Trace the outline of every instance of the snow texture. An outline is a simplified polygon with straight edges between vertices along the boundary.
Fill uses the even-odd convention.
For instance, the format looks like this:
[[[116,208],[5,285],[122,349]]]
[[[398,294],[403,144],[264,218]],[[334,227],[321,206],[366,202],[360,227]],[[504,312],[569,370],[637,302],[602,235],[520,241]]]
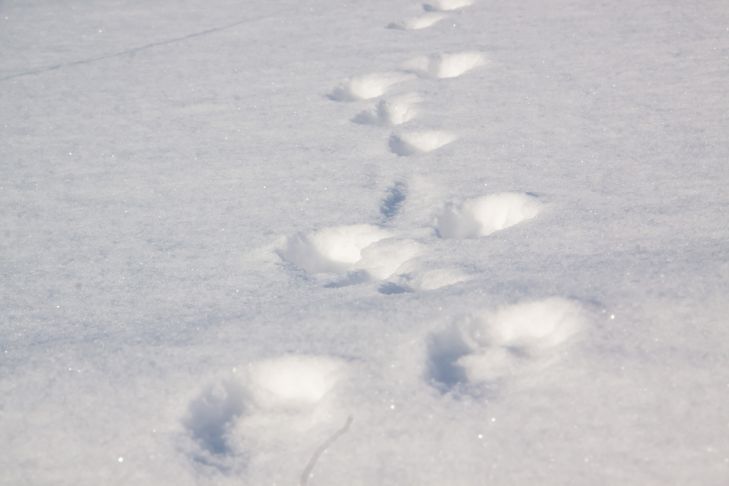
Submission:
[[[68,486],[129,485],[534,485],[600,484],[729,485],[729,131],[729,11],[726,0],[601,2],[596,0],[396,0],[338,1],[6,0],[0,11],[0,485]]]
[[[526,194],[514,193],[499,193],[466,200],[460,204],[449,203],[438,217],[436,224],[437,231],[440,236],[446,238],[461,238],[485,236],[515,225],[538,215],[542,208],[542,204],[534,197]]]

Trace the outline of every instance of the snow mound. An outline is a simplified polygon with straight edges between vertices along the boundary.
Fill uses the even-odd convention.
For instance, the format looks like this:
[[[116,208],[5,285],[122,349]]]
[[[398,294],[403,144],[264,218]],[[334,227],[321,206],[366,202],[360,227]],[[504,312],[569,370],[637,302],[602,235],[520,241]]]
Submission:
[[[467,7],[473,4],[473,0],[434,0],[434,1],[424,4],[423,7],[426,11],[450,11],[459,9]]]
[[[347,101],[366,100],[382,96],[388,89],[394,85],[412,79],[409,75],[397,72],[386,72],[382,73],[375,73],[358,76],[353,77],[343,82],[330,93],[329,98],[336,101]]]
[[[444,238],[464,238],[485,236],[538,216],[544,205],[535,197],[524,193],[505,192],[469,199],[459,204],[449,203],[437,218],[435,225],[438,235]]]
[[[460,384],[489,384],[511,376],[537,370],[553,361],[557,357],[555,350],[576,335],[584,325],[584,313],[578,303],[559,297],[552,297],[541,300],[524,302],[469,316],[445,330],[432,335],[428,347],[427,376],[434,385],[446,391]]]
[[[408,30],[418,30],[427,28],[439,22],[447,17],[447,15],[443,13],[432,11],[434,12],[427,12],[419,16],[410,18],[397,22],[390,23],[387,27],[391,29]]]
[[[430,152],[440,148],[456,140],[457,136],[450,132],[438,130],[426,130],[420,131],[405,132],[394,134],[390,137],[389,146],[392,152],[398,155],[403,156],[413,155],[413,154]]]
[[[413,119],[417,114],[417,110],[415,106],[423,101],[422,97],[415,93],[411,93],[395,97],[389,100],[380,100],[372,110],[363,111],[353,118],[354,123],[375,125],[394,126],[405,123]]]
[[[416,57],[404,63],[402,67],[407,71],[413,72],[421,76],[443,79],[452,78],[456,78],[476,68],[485,64],[485,58],[481,53],[469,51],[467,52],[444,54],[437,54]]]

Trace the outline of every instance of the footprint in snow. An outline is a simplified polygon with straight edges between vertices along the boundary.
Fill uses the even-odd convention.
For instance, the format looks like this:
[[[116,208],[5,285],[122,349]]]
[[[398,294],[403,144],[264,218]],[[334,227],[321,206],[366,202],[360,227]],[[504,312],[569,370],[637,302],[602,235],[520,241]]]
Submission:
[[[573,301],[556,297],[540,300],[523,302],[467,316],[447,328],[434,333],[429,338],[427,349],[426,378],[430,384],[444,392],[455,389],[475,392],[480,388],[490,388],[509,378],[514,378],[530,372],[537,372],[560,357],[560,352],[583,328],[585,320],[584,313],[580,305]]]
[[[385,72],[381,73],[375,73],[357,76],[348,79],[340,83],[327,97],[335,101],[352,101],[373,99],[384,95],[390,87],[408,80],[412,79],[411,75],[400,72]]]
[[[427,56],[419,56],[406,61],[402,66],[403,70],[414,73],[422,77],[426,77],[442,79],[456,78],[486,63],[484,56],[480,52],[466,51],[468,52],[435,54]]]
[[[225,380],[208,385],[190,404],[182,423],[192,442],[191,457],[198,463],[226,472],[240,468],[242,462],[251,460],[255,453],[275,453],[282,437],[290,437],[293,442],[300,442],[309,439],[322,440],[311,432],[320,425],[327,425],[333,415],[338,415],[336,387],[347,375],[347,364],[341,359],[323,356],[291,355],[252,363],[238,370]],[[256,450],[251,450],[247,445],[256,443]]]
[[[435,226],[437,234],[442,238],[470,238],[488,235],[535,217],[542,211],[544,204],[535,197],[529,194],[510,192],[503,192],[465,200],[460,203],[448,203],[436,219]]]
[[[346,277],[331,285],[335,287],[370,280],[383,280],[396,273],[402,264],[423,253],[423,246],[412,240],[397,238],[389,231],[377,226],[364,224],[351,225],[328,227],[313,231],[294,235],[288,238],[278,252],[282,259],[311,274],[327,276],[337,275]]]

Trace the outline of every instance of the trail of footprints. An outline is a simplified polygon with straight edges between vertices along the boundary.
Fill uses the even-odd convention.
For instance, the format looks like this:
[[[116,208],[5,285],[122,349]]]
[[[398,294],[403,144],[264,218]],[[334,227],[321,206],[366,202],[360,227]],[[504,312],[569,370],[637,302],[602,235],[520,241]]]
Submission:
[[[398,180],[388,190],[380,205],[381,221],[313,229],[284,238],[275,250],[283,263],[294,272],[303,272],[329,288],[374,282],[381,294],[432,291],[471,280],[477,276],[462,269],[448,266],[425,269],[417,261],[428,254],[428,238],[449,239],[481,238],[537,217],[546,205],[530,193],[505,192],[447,201],[434,211],[430,226],[416,230],[399,230],[391,224],[408,201],[408,182]],[[353,374],[352,364],[343,359],[324,356],[290,355],[252,363],[229,378],[207,386],[191,403],[183,423],[194,444],[191,455],[197,462],[227,473],[235,470],[255,448],[282,450],[282,443],[267,444],[267,437],[292,437],[293,444],[308,436],[311,456],[300,481],[305,485],[322,451],[347,430],[353,417],[347,419],[338,392],[339,385]],[[559,350],[572,341],[586,324],[586,313],[578,302],[558,296],[472,311],[421,337],[425,354],[422,359],[423,380],[435,390],[448,396],[470,393],[476,396],[485,389],[493,390],[526,374],[534,374],[560,357]],[[458,140],[458,134],[437,128],[426,130],[406,130],[401,127],[416,118],[426,100],[414,91],[385,98],[392,87],[424,78],[445,80],[458,77],[487,64],[480,52],[468,51],[417,56],[405,61],[398,70],[357,75],[341,82],[327,96],[335,102],[375,101],[371,106],[353,115],[352,123],[397,128],[385,142],[394,155],[405,157],[431,152]],[[407,31],[430,28],[459,10],[472,5],[472,0],[439,0],[424,4],[422,14],[389,24],[387,28]]]

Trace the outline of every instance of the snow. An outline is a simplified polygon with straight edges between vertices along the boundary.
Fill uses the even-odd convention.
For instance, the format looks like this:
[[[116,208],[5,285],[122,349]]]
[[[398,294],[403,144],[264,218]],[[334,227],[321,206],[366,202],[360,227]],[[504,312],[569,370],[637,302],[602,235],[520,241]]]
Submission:
[[[337,101],[347,101],[366,100],[382,96],[391,87],[399,83],[409,80],[410,78],[407,74],[394,72],[383,72],[356,76],[343,82],[331,93],[330,98]]]
[[[541,211],[543,206],[538,199],[530,195],[510,192],[487,195],[470,199],[459,204],[449,203],[438,217],[436,223],[436,228],[439,235],[445,238],[461,238],[485,236],[510,227],[537,216]]]
[[[447,18],[447,15],[439,12],[434,12],[430,11],[417,16],[408,18],[401,21],[388,24],[388,28],[407,30],[418,30],[430,27],[438,22]]]
[[[551,359],[555,348],[567,342],[583,327],[582,311],[577,304],[564,299],[554,297],[537,301],[517,303],[495,311],[466,317],[463,321],[433,335],[429,347],[429,373],[432,380],[437,386],[448,391],[454,387],[465,387],[474,384],[492,385],[506,377],[514,379],[523,367],[533,373],[534,366],[542,366]]]
[[[418,113],[416,106],[423,101],[423,97],[416,93],[407,93],[399,96],[395,96],[388,100],[379,100],[375,108],[367,110],[361,112],[352,119],[353,122],[362,124],[383,125],[400,125],[414,119]]]
[[[0,484],[64,485],[479,484],[726,484],[729,479],[729,191],[729,11],[724,0],[690,2],[557,0],[491,1],[331,0],[87,1],[9,0],[0,4],[0,222]]]
[[[412,71],[426,77],[428,76],[441,79],[456,78],[476,68],[485,64],[484,56],[477,52],[462,52],[458,53],[435,54],[427,56],[420,56],[407,61],[402,65],[405,70]]]

